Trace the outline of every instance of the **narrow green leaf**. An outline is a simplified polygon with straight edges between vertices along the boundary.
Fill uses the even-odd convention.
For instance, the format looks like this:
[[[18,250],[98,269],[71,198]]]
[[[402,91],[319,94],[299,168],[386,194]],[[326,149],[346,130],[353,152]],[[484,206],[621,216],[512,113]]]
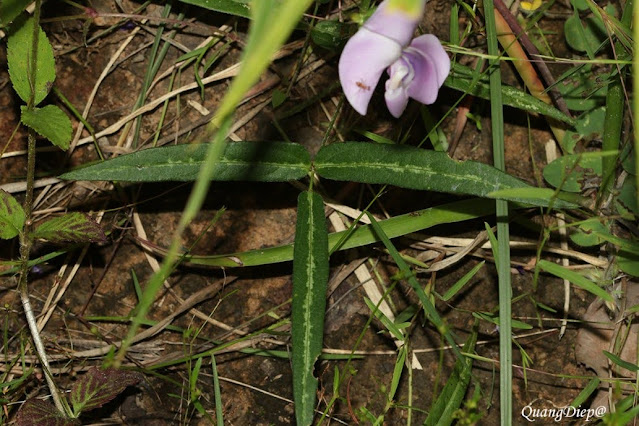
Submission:
[[[245,94],[257,81],[272,59],[277,50],[282,46],[310,4],[313,0],[260,0],[251,3],[251,14],[252,22],[243,54],[241,68],[218,107],[215,116],[207,127],[207,133],[211,133],[220,127],[221,123],[232,113]]]
[[[586,402],[590,397],[597,389],[600,383],[600,379],[596,377],[589,381],[589,382],[583,390],[579,394],[571,403],[570,406],[574,407],[578,407]]]
[[[483,320],[490,322],[498,326],[502,325],[501,324],[500,316],[491,313],[477,312],[473,312],[472,315],[477,318]],[[532,326],[522,321],[511,319],[510,318],[511,328],[523,329],[528,330],[533,328]]]
[[[0,238],[5,239],[11,239],[18,235],[24,224],[25,220],[25,214],[22,208],[15,198],[4,190],[0,189]]]
[[[50,260],[67,253],[69,249],[65,248],[66,249],[54,251],[40,257],[33,259],[28,262],[28,267],[31,268],[38,265],[48,262]],[[0,261],[0,271],[4,267],[9,267],[9,269],[3,270],[0,272],[0,276],[13,275],[17,274],[19,270],[19,261]]]
[[[28,102],[32,92],[29,82],[29,73],[34,23],[34,18],[16,20],[11,26],[7,46],[7,59],[10,77],[13,87],[23,101]],[[44,32],[39,28],[37,63],[34,92],[35,90],[34,105],[38,104],[46,97],[52,86],[55,79],[55,62],[52,48]]]
[[[217,367],[214,354],[211,354],[211,365],[213,376],[214,399],[215,405],[216,422],[217,426],[224,426],[223,413],[223,406],[221,397],[221,393],[220,382],[218,374]]]
[[[373,314],[384,326],[396,340],[403,341],[405,337],[401,329],[382,312],[370,299],[365,297],[364,300],[366,304]]]
[[[102,229],[99,224],[84,214],[79,212],[72,212],[45,221],[37,226],[33,232],[33,237],[46,240],[55,243],[75,243],[106,242],[106,237]]]
[[[463,358],[457,360],[453,371],[430,411],[424,424],[427,426],[449,426],[454,420],[454,413],[458,410],[462,403],[470,381],[473,359],[471,358]],[[469,353],[473,353],[477,337],[477,331],[475,329],[464,345],[464,352]]]
[[[626,361],[622,359],[618,356],[614,354],[604,350],[603,352],[605,356],[611,360],[615,364],[631,372],[636,373],[639,369],[639,365]]]
[[[315,363],[321,352],[322,347],[326,297],[329,270],[328,265],[328,238],[322,198],[317,194],[310,192],[302,192],[298,199],[298,212],[294,248],[293,271],[292,334],[293,351],[292,355],[293,377],[293,387],[297,425],[310,425],[313,420],[318,382],[313,373]]]
[[[497,239],[489,224],[485,222],[484,225],[485,225],[485,229],[487,233],[488,239],[490,243],[494,259],[496,264],[499,264],[500,260],[500,253],[499,249],[500,249],[498,240]]]
[[[463,358],[455,340],[455,337],[441,317],[427,294],[417,280],[407,264],[401,256],[373,215],[367,212],[367,215],[371,222],[371,226],[388,251],[399,268],[402,275],[409,283],[422,304],[426,316],[435,326],[451,346],[451,349],[458,359]]]
[[[559,265],[542,259],[538,262],[538,266],[545,271],[560,278],[565,279],[587,291],[601,298],[606,301],[613,302],[612,296],[596,284],[578,273],[565,268]]]
[[[633,395],[629,395],[625,400],[628,401],[628,408],[633,407],[627,411],[617,409],[615,412],[610,415],[611,419],[609,424],[616,425],[627,425],[632,423],[639,415],[639,405],[632,406],[634,400]]]
[[[273,90],[272,99],[272,104],[273,108],[276,108],[286,101],[287,97],[286,93],[278,89]]]
[[[394,238],[423,230],[433,226],[445,223],[455,223],[487,215],[494,214],[495,206],[493,200],[471,199],[446,204],[419,211],[393,217],[378,223],[389,238]],[[184,260],[193,264],[226,267],[255,266],[289,261],[293,259],[293,246],[289,244],[281,246],[237,253],[207,256],[185,255]],[[367,225],[358,228],[349,234],[348,230],[330,234],[328,241],[330,252],[358,247],[380,241],[378,235]],[[342,241],[347,234],[347,240]]]
[[[393,374],[389,391],[387,395],[387,399],[388,403],[391,403],[395,397],[400,381],[405,364],[408,353],[408,347],[404,344],[398,351],[398,356],[395,363]]]
[[[195,5],[210,10],[246,18],[250,18],[250,10],[251,12],[249,1],[237,0],[179,0],[185,3]]]
[[[482,261],[474,267],[460,279],[450,288],[446,292],[442,297],[442,300],[447,301],[449,300],[463,288],[475,275],[484,265],[486,261]]]
[[[588,199],[577,194],[562,192],[557,192],[549,188],[527,187],[529,188],[520,188],[504,189],[488,193],[486,197],[509,201],[514,200],[522,202],[525,200],[531,200],[528,202],[537,205],[547,205],[556,208],[575,208],[579,205],[587,205],[591,204]]]
[[[72,135],[72,123],[68,116],[58,107],[54,105],[48,105],[41,108],[27,109],[25,105],[21,107],[21,122],[52,142],[56,146],[64,150],[68,150]]]
[[[107,369],[92,368],[83,375],[74,384],[70,394],[70,400],[73,409],[73,413],[78,417],[81,412],[91,410],[100,407],[113,399],[127,387],[136,384],[142,380],[142,374],[132,371],[111,368]]]
[[[197,383],[199,379],[199,375],[203,359],[204,358],[198,358],[195,363],[189,377],[189,381],[191,396],[193,398],[197,398],[198,389],[197,388]]]
[[[510,86],[502,85],[502,104],[533,113],[540,114],[559,120],[573,126],[575,125],[575,120],[567,116],[559,110],[548,104],[535,98],[529,94]],[[451,73],[444,83],[445,86],[483,99],[490,99],[490,90],[488,84],[488,79],[484,77],[475,82],[473,78],[474,71],[469,68],[457,63],[453,63]]]
[[[444,152],[438,152],[402,145],[385,145],[356,142],[347,142],[324,146],[317,154],[314,164],[318,174],[328,179],[368,183],[389,184],[405,188],[443,192],[484,197],[497,190],[509,189],[532,188],[528,184],[489,165],[471,161],[460,162],[452,159]],[[519,201],[533,205],[548,206],[548,200],[540,199],[520,199],[513,197],[510,201]],[[556,201],[555,207],[567,207],[567,203]]]
[[[63,174],[61,179],[80,180],[109,180],[142,182],[159,181],[191,181],[196,179],[200,168],[204,161],[209,144],[187,144],[165,147],[148,149],[121,156]],[[213,173],[213,180],[224,181],[259,181],[270,182],[296,180],[305,176],[310,171],[310,158],[308,152],[300,144],[272,142],[229,142]]]
[[[0,27],[4,27],[11,23],[31,2],[30,0],[0,0]]]

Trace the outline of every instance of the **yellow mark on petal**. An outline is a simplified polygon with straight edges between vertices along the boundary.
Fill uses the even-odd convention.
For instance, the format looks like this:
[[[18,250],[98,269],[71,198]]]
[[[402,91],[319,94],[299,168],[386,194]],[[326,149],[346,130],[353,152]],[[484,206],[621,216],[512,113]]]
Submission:
[[[398,12],[403,14],[407,16],[408,18],[416,20],[421,19],[423,11],[424,0],[389,0],[389,2],[386,11],[393,13]]]
[[[531,1],[521,1],[520,5],[522,10],[530,12],[536,10],[542,5],[543,1],[541,0],[533,0]]]

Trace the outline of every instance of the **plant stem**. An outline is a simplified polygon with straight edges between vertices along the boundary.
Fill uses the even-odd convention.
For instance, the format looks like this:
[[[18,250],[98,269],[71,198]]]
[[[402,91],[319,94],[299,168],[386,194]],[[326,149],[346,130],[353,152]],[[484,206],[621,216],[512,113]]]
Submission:
[[[56,407],[61,413],[66,413],[66,411],[51,375],[47,355],[38,329],[36,320],[30,302],[28,288],[29,255],[33,242],[31,231],[32,209],[35,175],[36,140],[35,131],[29,128],[28,132],[26,192],[23,207],[25,214],[25,224],[20,234],[20,266],[18,288],[25,315],[33,340],[36,351],[41,361],[46,380]],[[37,59],[41,0],[35,0],[33,39],[31,49],[30,65],[28,75],[30,87],[35,88],[35,73],[37,69]],[[35,92],[32,92],[27,105],[27,109],[32,110],[35,105]]]

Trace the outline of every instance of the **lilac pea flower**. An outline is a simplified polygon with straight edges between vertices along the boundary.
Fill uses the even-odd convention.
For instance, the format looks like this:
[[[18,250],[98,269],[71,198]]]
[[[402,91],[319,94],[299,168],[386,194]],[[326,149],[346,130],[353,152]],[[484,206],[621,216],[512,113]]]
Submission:
[[[409,97],[425,104],[435,103],[439,89],[450,71],[450,60],[437,38],[433,35],[424,35],[411,40],[421,14],[414,17],[400,10],[390,10],[385,0],[354,36],[347,43],[342,53],[339,64],[340,80],[347,100],[358,113],[365,115],[375,87],[386,68],[390,77],[386,84],[385,99],[390,112],[395,117],[400,117],[407,105]]]

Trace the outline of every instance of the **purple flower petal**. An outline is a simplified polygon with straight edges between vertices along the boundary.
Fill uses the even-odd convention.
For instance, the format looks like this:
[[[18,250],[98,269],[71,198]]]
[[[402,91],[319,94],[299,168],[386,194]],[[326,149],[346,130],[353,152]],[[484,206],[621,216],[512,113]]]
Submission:
[[[402,114],[410,97],[424,104],[431,104],[436,101],[439,89],[450,71],[450,60],[437,38],[433,35],[424,35],[414,39],[410,46],[403,50],[401,58],[391,65],[388,71],[391,78],[386,82],[386,90],[385,97],[390,113],[397,118]]]
[[[421,4],[422,11],[415,17],[399,9],[389,9],[387,0],[381,3],[377,9],[364,24],[364,27],[371,31],[389,38],[393,39],[403,47],[407,45],[411,39],[422,15],[425,2]]]
[[[399,118],[407,106],[409,99],[406,83],[412,81],[413,77],[413,70],[411,65],[406,60],[405,54],[392,64],[388,70],[390,78],[385,82],[385,101],[390,112],[394,117]]]
[[[362,115],[366,114],[368,105],[381,75],[386,68],[393,63],[401,56],[402,46],[393,40],[362,27],[346,44],[339,61],[339,76],[346,98],[355,110]]]
[[[410,97],[426,105],[432,104],[436,101],[439,87],[437,74],[435,65],[427,58],[415,52],[406,50],[403,56],[408,58],[413,68],[413,76],[412,80],[407,82],[406,89]]]
[[[430,60],[434,66],[437,77],[438,88],[442,86],[450,71],[451,65],[449,57],[437,37],[431,34],[427,34],[414,38],[408,49],[414,49]]]

